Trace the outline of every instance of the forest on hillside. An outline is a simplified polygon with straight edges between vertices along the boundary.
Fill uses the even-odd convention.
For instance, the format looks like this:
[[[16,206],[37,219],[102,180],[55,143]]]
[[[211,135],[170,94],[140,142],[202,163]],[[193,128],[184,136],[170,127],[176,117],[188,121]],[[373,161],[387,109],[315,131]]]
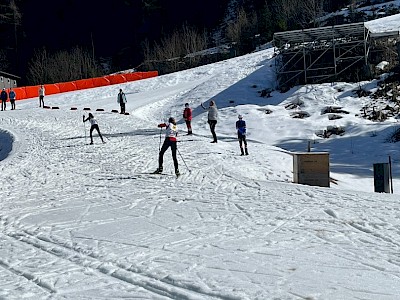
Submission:
[[[163,73],[207,63],[212,60],[227,58],[223,55],[198,59],[191,57],[189,62],[181,59],[189,54],[208,48],[224,44],[233,46],[235,51],[224,55],[240,55],[252,51],[257,45],[270,41],[274,32],[318,26],[318,18],[329,12],[335,11],[347,5],[356,5],[361,1],[351,0],[175,0],[115,0],[106,2],[69,0],[47,1],[1,0],[0,9],[0,70],[20,76],[22,84],[48,83],[89,78],[133,68],[140,69],[156,69]]]

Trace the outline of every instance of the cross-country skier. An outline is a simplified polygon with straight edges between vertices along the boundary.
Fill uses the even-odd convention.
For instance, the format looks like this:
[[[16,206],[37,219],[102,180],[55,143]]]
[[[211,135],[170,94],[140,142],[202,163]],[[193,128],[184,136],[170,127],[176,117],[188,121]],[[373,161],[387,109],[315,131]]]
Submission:
[[[94,117],[92,113],[89,113],[88,117],[86,119],[84,114],[83,116],[83,122],[89,121],[91,125],[90,132],[90,140],[91,140],[90,144],[93,144],[93,139],[92,134],[93,130],[96,130],[98,133],[103,143],[105,143],[99,129],[98,123],[96,119]]]
[[[187,135],[191,135],[192,133],[191,121],[192,119],[192,110],[189,106],[189,103],[185,103],[185,108],[183,112],[183,117],[185,121],[187,128],[188,132]]]
[[[217,137],[215,132],[215,128],[217,123],[218,115],[218,110],[216,105],[214,101],[212,100],[211,100],[208,108],[207,108],[201,103],[202,108],[208,111],[208,123],[210,127],[210,131],[211,131],[213,137],[213,141],[210,143],[217,143]]]
[[[238,121],[236,121],[236,126],[238,137],[240,147],[241,151],[241,156],[246,155],[248,155],[247,143],[246,136],[246,123],[243,119],[243,116],[239,114],[238,117]],[[244,150],[243,147],[243,143],[244,145]]]
[[[161,174],[163,170],[163,158],[164,154],[169,147],[171,147],[172,156],[174,164],[175,169],[175,173],[178,177],[180,174],[178,166],[178,162],[176,154],[177,152],[177,139],[178,131],[175,119],[171,116],[168,121],[168,123],[162,123],[157,126],[160,128],[164,128],[165,126],[166,130],[165,139],[163,144],[159,153],[159,166],[154,173],[157,174]]]

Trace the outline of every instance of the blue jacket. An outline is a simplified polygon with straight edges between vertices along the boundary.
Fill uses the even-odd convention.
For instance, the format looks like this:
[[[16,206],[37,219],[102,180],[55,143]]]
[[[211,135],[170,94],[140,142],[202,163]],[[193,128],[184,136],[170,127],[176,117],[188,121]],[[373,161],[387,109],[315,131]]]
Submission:
[[[16,96],[16,95],[15,91],[11,90],[9,93],[9,96],[10,100],[15,100]]]
[[[2,101],[6,101],[8,99],[8,95],[6,91],[4,90],[2,90],[0,96],[0,97]]]
[[[246,135],[246,122],[243,120],[238,120],[236,123],[236,128],[239,135]]]

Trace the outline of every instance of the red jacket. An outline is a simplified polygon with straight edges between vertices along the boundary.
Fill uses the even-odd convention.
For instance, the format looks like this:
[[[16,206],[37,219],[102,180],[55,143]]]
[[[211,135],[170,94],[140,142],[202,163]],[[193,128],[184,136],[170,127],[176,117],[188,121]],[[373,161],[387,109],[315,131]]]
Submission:
[[[190,120],[188,121],[192,120],[192,112],[191,108],[187,107],[184,110],[183,114],[183,118],[186,120]]]

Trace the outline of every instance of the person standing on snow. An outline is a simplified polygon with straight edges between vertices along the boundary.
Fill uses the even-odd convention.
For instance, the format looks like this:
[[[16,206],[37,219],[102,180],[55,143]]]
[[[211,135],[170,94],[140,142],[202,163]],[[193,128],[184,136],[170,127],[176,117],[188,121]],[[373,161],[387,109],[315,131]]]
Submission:
[[[41,85],[38,91],[39,99],[39,107],[42,107],[42,104],[44,108],[44,101],[45,91],[45,87],[42,85]]]
[[[191,121],[192,119],[192,109],[190,108],[188,103],[185,103],[185,108],[183,112],[183,117],[185,121],[187,128],[188,132],[187,135],[191,135],[192,133]]]
[[[84,114],[83,116],[83,122],[89,121],[91,125],[90,132],[90,140],[91,140],[90,144],[93,144],[93,135],[92,137],[93,130],[96,130],[101,139],[103,143],[105,143],[99,129],[98,123],[96,119],[94,117],[92,113],[89,113],[88,117],[86,119]]]
[[[125,114],[125,107],[127,102],[125,93],[123,93],[122,89],[120,89],[118,94],[117,103],[121,104],[120,105],[121,112],[119,113],[121,114]]]
[[[217,123],[218,115],[218,110],[216,105],[214,101],[212,100],[211,100],[208,108],[204,107],[203,103],[201,103],[202,108],[208,111],[208,123],[210,127],[210,131],[211,131],[213,137],[213,141],[210,143],[217,143],[217,137],[215,132],[215,128]]]
[[[177,139],[178,131],[175,119],[171,116],[168,121],[168,123],[162,123],[157,126],[160,128],[164,128],[165,126],[166,130],[165,139],[163,144],[159,153],[159,158],[158,165],[159,165],[154,174],[161,174],[163,170],[163,158],[164,154],[169,147],[171,147],[172,156],[174,164],[175,169],[175,173],[178,177],[180,174],[178,166],[178,162],[176,154],[177,150]]]
[[[2,102],[1,107],[1,111],[6,110],[6,102],[8,98],[8,96],[7,91],[3,88],[0,94],[0,98]]]
[[[11,105],[11,110],[15,110],[15,105],[16,95],[15,91],[11,88],[10,87],[9,96],[9,97]]]
[[[239,114],[238,117],[238,119],[240,120],[236,121],[236,128],[238,136],[239,143],[241,151],[241,156],[246,155],[248,155],[247,143],[246,136],[246,123],[243,119],[243,116]],[[244,145],[244,150],[243,147],[243,143]]]

